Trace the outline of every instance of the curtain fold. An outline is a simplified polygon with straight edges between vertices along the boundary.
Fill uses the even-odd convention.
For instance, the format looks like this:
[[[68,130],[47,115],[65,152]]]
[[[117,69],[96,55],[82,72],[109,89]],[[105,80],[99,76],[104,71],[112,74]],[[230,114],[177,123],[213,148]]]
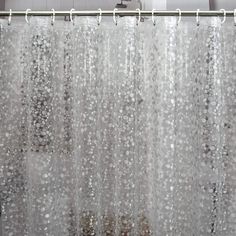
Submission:
[[[232,22],[221,23],[220,19],[215,17],[201,19],[200,26],[196,26],[194,21],[184,20],[177,26],[177,17],[158,17],[156,26],[148,19],[136,26],[136,17],[123,17],[118,19],[118,25],[104,19],[98,26],[96,17],[75,17],[74,23],[58,21],[51,25],[51,18],[31,17],[29,24],[12,22],[10,27],[5,21],[1,21],[0,36],[0,192],[2,231],[3,236],[39,236],[46,235],[55,236],[90,235],[123,236],[204,235],[219,235],[232,236],[236,235],[236,72],[236,45],[235,40],[236,30]]]

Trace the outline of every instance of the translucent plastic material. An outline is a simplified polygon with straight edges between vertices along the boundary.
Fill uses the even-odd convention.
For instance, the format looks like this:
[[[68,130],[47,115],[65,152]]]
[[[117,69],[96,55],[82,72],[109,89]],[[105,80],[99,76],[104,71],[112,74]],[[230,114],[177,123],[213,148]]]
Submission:
[[[138,236],[214,236],[212,235],[236,236],[236,32],[236,27],[229,21],[222,26],[218,18],[201,18],[199,27],[193,22],[182,21],[177,27],[177,17],[158,17],[156,27],[147,19],[137,26],[135,17],[125,17],[118,19],[118,25],[103,20],[98,27],[96,17],[76,17],[73,23],[56,21],[52,27],[50,18],[31,17],[29,23],[16,23],[13,19],[10,27],[3,21],[0,32],[0,189],[1,215],[3,236]]]

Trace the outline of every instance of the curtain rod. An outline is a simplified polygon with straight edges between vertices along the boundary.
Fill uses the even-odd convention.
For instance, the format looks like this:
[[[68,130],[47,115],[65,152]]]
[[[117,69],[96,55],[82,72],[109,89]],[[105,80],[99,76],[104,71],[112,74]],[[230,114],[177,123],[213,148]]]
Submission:
[[[162,10],[164,11],[155,10],[153,13],[152,10],[141,10],[140,13],[143,17],[144,16],[152,16],[152,14],[156,16],[177,16],[179,15],[179,11],[168,11]],[[236,11],[226,11],[221,10],[217,11],[198,11],[198,16],[224,16],[224,14],[227,16],[235,16],[236,18]],[[84,11],[78,11],[74,10],[72,15],[81,16],[96,16],[100,14],[100,10]],[[116,16],[137,16],[139,13],[137,10],[127,10],[129,11],[121,10],[116,10],[115,13]],[[27,15],[30,16],[51,16],[53,12],[51,11],[35,11],[31,10],[33,11],[28,11]],[[0,11],[0,16],[7,16],[11,13],[12,16],[24,16],[26,15],[26,11]],[[197,11],[181,11],[181,16],[196,16],[197,12]],[[55,11],[55,15],[58,16],[65,16],[70,15],[71,11]],[[113,16],[114,11],[112,10],[102,10],[102,16]]]

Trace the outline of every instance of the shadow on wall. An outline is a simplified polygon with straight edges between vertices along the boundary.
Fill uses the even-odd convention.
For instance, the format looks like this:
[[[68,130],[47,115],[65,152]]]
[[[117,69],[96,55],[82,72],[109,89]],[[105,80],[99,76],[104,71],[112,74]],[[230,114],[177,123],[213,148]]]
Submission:
[[[209,4],[210,10],[212,10],[216,9],[216,7],[215,0],[209,0]]]
[[[234,0],[209,0],[210,11],[211,10],[217,10],[223,8],[227,10],[231,10],[236,8],[236,1]]]
[[[4,10],[5,8],[5,0],[0,0],[0,10]]]

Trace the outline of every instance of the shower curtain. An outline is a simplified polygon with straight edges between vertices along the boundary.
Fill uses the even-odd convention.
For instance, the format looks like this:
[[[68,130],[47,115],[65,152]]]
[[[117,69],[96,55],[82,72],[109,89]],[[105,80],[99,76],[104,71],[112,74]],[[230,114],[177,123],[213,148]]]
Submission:
[[[0,192],[2,231],[3,236],[158,236],[236,236],[236,29],[229,18],[223,25],[218,17],[201,18],[199,27],[194,21],[184,19],[177,25],[178,17],[157,17],[157,24],[153,26],[152,21],[146,18],[136,26],[136,17],[119,17],[117,26],[112,22],[104,18],[99,26],[96,17],[76,17],[74,23],[58,20],[52,26],[50,17],[31,17],[29,24],[13,20],[10,26],[2,19],[0,31]]]

